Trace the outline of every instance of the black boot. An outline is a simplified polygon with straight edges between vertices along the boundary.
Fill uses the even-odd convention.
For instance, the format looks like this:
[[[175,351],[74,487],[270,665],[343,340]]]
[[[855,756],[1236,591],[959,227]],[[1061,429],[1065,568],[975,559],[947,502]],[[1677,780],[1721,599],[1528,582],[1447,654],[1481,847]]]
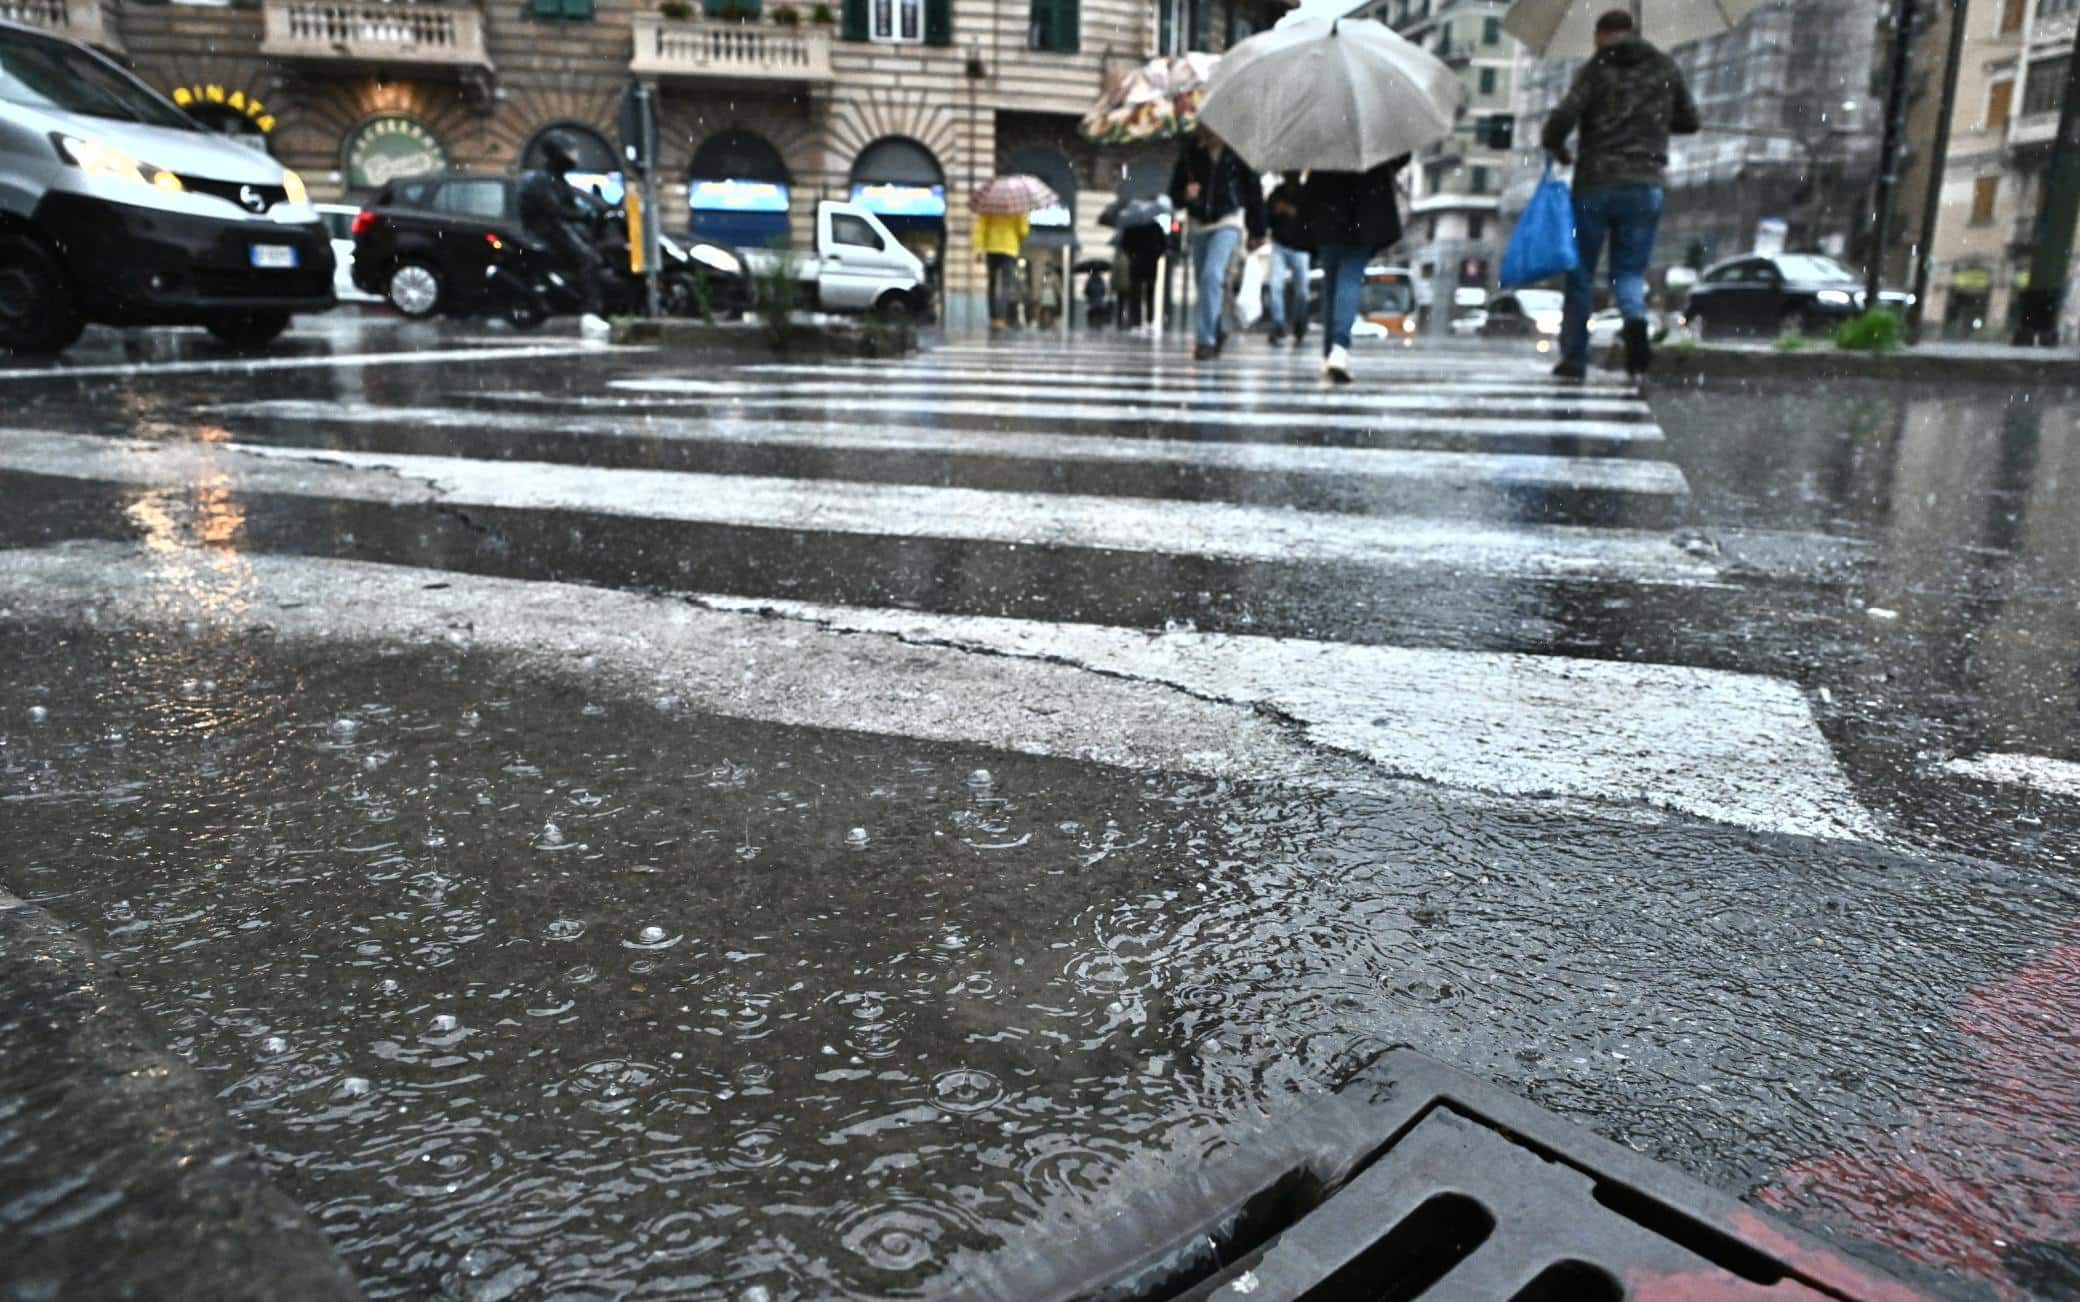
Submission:
[[[1625,369],[1630,377],[1636,379],[1646,374],[1651,364],[1652,352],[1649,336],[1649,322],[1644,318],[1627,318],[1623,323],[1621,336],[1625,355]]]

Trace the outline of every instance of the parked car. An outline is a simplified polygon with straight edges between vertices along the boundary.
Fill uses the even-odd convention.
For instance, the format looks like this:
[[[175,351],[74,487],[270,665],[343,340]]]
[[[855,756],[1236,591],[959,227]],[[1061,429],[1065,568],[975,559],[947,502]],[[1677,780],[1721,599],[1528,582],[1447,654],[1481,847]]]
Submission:
[[[123,325],[192,324],[238,346],[259,346],[279,336],[293,314],[332,307],[333,253],[300,178],[265,155],[203,127],[128,72],[82,43],[0,21],[0,215],[0,345],[17,352],[54,353],[71,346],[89,322]]]
[[[873,212],[857,205],[827,200],[818,204],[814,253],[806,257],[786,251],[740,249],[753,275],[769,274],[791,262],[813,310],[836,313],[865,313],[926,319],[931,315],[931,293],[923,262],[894,236]]]
[[[1690,292],[1687,316],[1692,330],[1699,334],[1744,333],[1811,333],[1827,329],[1864,311],[1865,289],[1862,280],[1833,259],[1809,252],[1772,255],[1749,255],[1722,262],[1707,269]],[[1881,292],[1881,304],[1901,309],[1911,301],[1911,295],[1896,291]]]
[[[1418,324],[1416,285],[1413,274],[1405,267],[1372,264],[1366,268],[1360,291],[1360,314],[1362,318],[1381,327],[1391,335],[1406,337],[1415,334]]]
[[[486,274],[509,244],[528,245],[535,242],[520,220],[518,196],[521,176],[454,174],[392,181],[353,217],[353,280],[358,289],[383,298],[406,317],[425,318],[440,313],[459,316],[504,309],[506,297],[491,284]],[[710,281],[712,301],[733,306],[745,295],[741,266],[734,254],[716,247],[705,258],[667,238],[661,240],[660,300],[666,314],[685,315],[697,310],[696,277]],[[595,237],[607,262],[607,310],[633,311],[646,293],[640,278],[629,271],[623,212],[589,191],[573,188],[579,204],[590,216]]]
[[[1490,299],[1485,309],[1486,317],[1479,332],[1486,337],[1557,337],[1560,331],[1565,296],[1558,290],[1528,288],[1499,293]]]
[[[354,243],[351,227],[359,209],[351,205],[321,203],[314,206],[326,229],[334,255],[335,267],[333,286],[336,299],[343,302],[382,302],[380,296],[360,289],[353,281]]]

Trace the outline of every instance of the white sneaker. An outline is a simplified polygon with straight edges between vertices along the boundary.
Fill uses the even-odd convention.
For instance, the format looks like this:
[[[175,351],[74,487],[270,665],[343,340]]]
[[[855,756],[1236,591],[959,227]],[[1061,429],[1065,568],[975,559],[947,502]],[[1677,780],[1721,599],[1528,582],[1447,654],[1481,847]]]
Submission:
[[[1333,383],[1346,384],[1352,381],[1347,350],[1340,345],[1331,349],[1325,358],[1322,369],[1323,375]]]
[[[586,338],[605,338],[611,335],[611,324],[602,317],[595,314],[586,314],[580,317],[579,326],[580,336]]]

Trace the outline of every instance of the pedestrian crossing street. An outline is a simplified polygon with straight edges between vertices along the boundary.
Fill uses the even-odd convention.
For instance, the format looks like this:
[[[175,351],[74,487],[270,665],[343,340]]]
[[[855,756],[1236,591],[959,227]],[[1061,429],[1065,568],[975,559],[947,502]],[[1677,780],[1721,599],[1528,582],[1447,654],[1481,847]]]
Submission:
[[[666,601],[607,575],[591,583],[451,570],[429,591],[424,561],[256,555],[236,576],[244,606],[303,636],[451,640],[465,611],[476,646],[600,665],[699,710],[772,722],[967,743],[1151,769],[1328,787],[1413,778],[1495,798],[1683,815],[1802,835],[1878,840],[1794,683],[1719,670],[1461,643],[1442,647],[1416,627],[1471,627],[1565,604],[1571,591],[1709,593],[1738,583],[1719,556],[1679,545],[1689,489],[1646,402],[1618,382],[1559,387],[1531,354],[1368,352],[1350,389],[1325,389],[1307,356],[1243,341],[1211,367],[1138,343],[1073,347],[1034,337],[1011,345],[956,343],[903,362],[814,361],[693,369],[659,358],[538,371],[539,380],[219,401],[200,441],[141,443],[30,429],[0,430],[0,469],[147,488],[198,481],[265,498],[463,512],[511,532],[531,521],[567,521],[678,554],[684,579]],[[0,593],[19,600],[110,585],[106,543],[7,557]],[[1373,636],[1271,610],[1360,608],[1400,602],[1426,616]],[[118,584],[105,599],[163,612],[164,586]],[[1241,610],[1202,630],[1204,610]]]

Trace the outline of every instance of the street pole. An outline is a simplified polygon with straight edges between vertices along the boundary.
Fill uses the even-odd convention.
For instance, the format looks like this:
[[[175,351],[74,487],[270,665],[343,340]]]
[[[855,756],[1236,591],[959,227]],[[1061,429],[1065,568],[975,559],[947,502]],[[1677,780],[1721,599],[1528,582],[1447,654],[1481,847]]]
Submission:
[[[1933,141],[1912,285],[1913,299],[1908,308],[1907,332],[1910,343],[1920,343],[1933,262],[1933,243],[1937,235],[1950,134],[1964,49],[1969,0],[1951,0],[1949,38],[1935,135]]]
[[[2075,236],[2076,220],[2080,220],[2080,58],[2069,59],[2060,118],[2040,203],[2029,285],[2020,298],[2019,325],[2013,342],[2022,346],[2052,346],[2057,343],[2059,319],[2064,297],[2066,276]]]
[[[1916,0],[1897,0],[1890,74],[1887,92],[1872,228],[1872,240],[1867,262],[1865,311],[1873,311],[1879,308],[1883,269],[1891,232],[1891,212],[1897,185],[1904,128],[1916,7]]]

